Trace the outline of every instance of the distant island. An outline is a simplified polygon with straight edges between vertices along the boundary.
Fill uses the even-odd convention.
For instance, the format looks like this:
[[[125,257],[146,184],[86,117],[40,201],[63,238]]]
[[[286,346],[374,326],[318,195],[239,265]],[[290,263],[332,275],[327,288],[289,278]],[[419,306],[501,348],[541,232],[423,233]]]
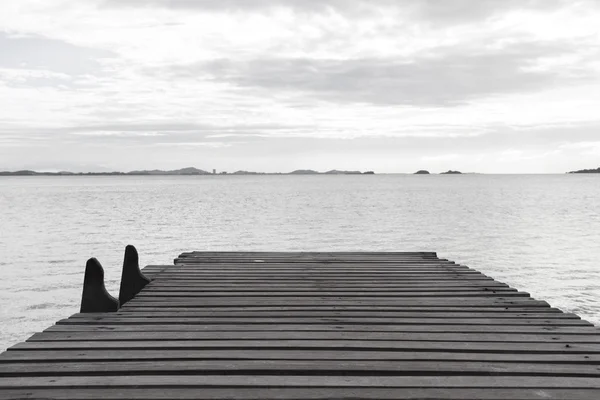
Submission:
[[[600,166],[599,168],[593,169],[586,169],[574,171],[570,171],[569,174],[573,174],[588,173],[600,173]]]
[[[128,175],[140,176],[157,175],[212,175],[210,172],[191,167],[174,170],[136,170],[128,172],[82,172],[76,173],[67,171],[53,172],[39,172],[28,170],[23,170],[11,172],[9,171],[4,171],[0,172],[0,176],[79,176],[83,175],[87,176]]]
[[[426,170],[420,170],[414,173],[415,174],[420,174],[424,175],[426,174],[430,174],[430,172]]]
[[[463,173],[459,171],[449,170],[448,171],[440,173],[441,174],[461,174]]]
[[[0,171],[0,176],[124,176],[172,176],[177,175],[181,176],[202,175],[217,175],[217,170],[211,172],[191,167],[174,170],[136,170],[128,172],[82,172],[76,173],[67,171],[53,172],[38,172],[30,170],[8,171]],[[324,175],[360,175],[364,174],[371,175],[375,173],[372,171],[363,172],[357,171],[331,170],[326,172],[320,172],[313,170],[307,169],[305,170],[297,170],[287,173],[272,173],[256,172],[240,170],[232,173],[228,173],[224,171],[219,172],[218,175],[315,175],[319,174]]]
[[[356,175],[363,174],[361,171],[352,171],[336,170],[332,170],[325,172],[322,173],[314,170],[296,170],[291,172],[288,174],[297,175],[311,175],[316,174],[339,175]],[[373,173],[372,171],[369,171],[364,174]]]

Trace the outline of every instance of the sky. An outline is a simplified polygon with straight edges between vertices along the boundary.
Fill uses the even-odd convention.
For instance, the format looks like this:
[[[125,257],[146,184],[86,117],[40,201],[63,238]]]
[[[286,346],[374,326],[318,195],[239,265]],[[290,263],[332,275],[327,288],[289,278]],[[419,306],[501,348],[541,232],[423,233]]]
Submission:
[[[600,1],[594,0],[190,0],[22,0],[0,2],[0,170],[31,169],[50,171],[96,171],[196,167],[207,170],[283,172],[299,169],[373,170],[382,173],[456,170],[485,173],[556,173],[600,166]]]

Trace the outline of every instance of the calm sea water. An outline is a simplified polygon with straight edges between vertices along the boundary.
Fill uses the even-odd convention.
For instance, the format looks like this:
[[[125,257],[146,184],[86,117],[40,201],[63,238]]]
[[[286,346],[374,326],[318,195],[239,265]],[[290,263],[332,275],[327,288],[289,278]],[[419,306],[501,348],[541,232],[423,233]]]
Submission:
[[[124,245],[135,244],[140,252],[141,264],[169,263],[183,250],[258,250],[299,251],[322,250],[437,251],[438,255],[475,268],[566,311],[575,312],[595,323],[600,323],[600,175],[465,175],[451,176],[376,175],[372,176],[213,176],[187,177],[0,177],[0,351],[78,310],[85,262],[91,256],[97,257],[105,267],[109,291],[117,295]]]

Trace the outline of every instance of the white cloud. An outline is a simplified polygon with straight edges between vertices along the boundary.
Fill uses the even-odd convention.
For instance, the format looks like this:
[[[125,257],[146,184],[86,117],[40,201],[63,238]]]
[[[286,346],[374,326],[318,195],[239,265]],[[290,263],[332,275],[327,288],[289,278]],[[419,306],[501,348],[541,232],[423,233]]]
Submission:
[[[103,161],[121,168],[118,146],[137,146],[157,163],[189,148],[212,150],[211,157],[241,158],[250,164],[255,143],[277,150],[283,141],[313,153],[337,139],[339,148],[353,147],[352,140],[370,139],[374,144],[369,157],[388,157],[381,165],[395,165],[393,149],[380,143],[397,139],[430,162],[450,154],[467,154],[473,149],[499,154],[512,148],[521,153],[499,155],[517,164],[542,158],[565,143],[588,141],[599,121],[597,110],[600,103],[600,33],[596,27],[600,12],[597,1],[523,1],[469,0],[444,1],[356,0],[207,0],[133,1],[20,0],[0,2],[0,141],[12,151],[0,154],[7,161],[50,156],[30,150],[36,146],[53,146],[67,158],[77,152],[94,158],[96,148],[108,149]],[[284,170],[292,158],[280,159],[272,154],[273,168]],[[444,144],[445,152],[429,152],[434,140]],[[590,157],[597,153],[594,146],[582,150]],[[572,163],[592,160],[571,158]],[[480,169],[488,168],[483,158]]]
[[[584,142],[565,143],[560,146],[561,149],[570,150],[576,150],[579,154],[583,155],[596,156],[600,156],[600,141],[586,141]],[[600,136],[600,131],[598,131],[598,136]]]

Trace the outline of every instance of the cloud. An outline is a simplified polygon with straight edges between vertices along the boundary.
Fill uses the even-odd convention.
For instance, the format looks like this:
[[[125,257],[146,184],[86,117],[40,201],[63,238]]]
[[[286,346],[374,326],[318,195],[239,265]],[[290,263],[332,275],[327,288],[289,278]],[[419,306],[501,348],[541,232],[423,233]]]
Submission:
[[[300,12],[322,13],[329,11],[341,14],[351,14],[355,15],[376,13],[382,9],[391,9],[437,23],[459,23],[476,20],[481,20],[512,9],[524,9],[541,10],[554,8],[567,2],[563,0],[455,0],[451,1],[429,0],[320,0],[106,0],[102,3],[104,7],[155,7],[176,10],[193,10],[207,12],[255,11],[260,12],[266,9],[288,9]]]
[[[233,142],[160,142],[153,145],[158,146],[166,146],[197,147],[220,148],[229,147],[233,145]]]
[[[383,105],[405,105],[435,107],[460,105],[477,99],[506,93],[529,92],[550,87],[558,83],[568,83],[583,79],[585,71],[567,75],[565,68],[559,71],[535,69],[528,70],[539,58],[568,53],[571,49],[567,43],[535,43],[521,43],[500,49],[475,49],[466,47],[442,48],[415,59],[391,59],[373,58],[351,59],[278,58],[270,57],[246,60],[223,59],[210,62],[169,67],[161,71],[171,78],[186,78],[197,79],[208,74],[216,80],[247,88],[256,88],[271,91],[295,92],[323,100],[342,103],[350,102]]]
[[[591,160],[596,148],[559,148],[564,143],[597,142],[600,63],[599,2],[592,0],[220,0],[96,0],[86,2],[21,0],[18,8],[0,1],[0,158],[5,165],[34,161],[78,159],[122,169],[137,169],[142,162],[194,164],[199,158],[220,167],[291,169],[290,165],[317,163],[322,167],[344,168],[368,158],[376,166],[411,171],[408,162],[426,162],[453,169],[482,170],[476,162],[489,163],[489,169],[511,149],[523,152],[513,167],[525,160],[528,168],[558,148],[575,163]],[[549,162],[547,168],[564,168]]]
[[[409,0],[405,0],[404,4],[412,3],[416,4],[415,8],[417,12],[424,20],[428,20],[432,23],[461,23],[477,21],[481,22],[496,15],[513,10],[523,11],[524,10],[544,10],[553,9],[569,3],[565,0],[453,0],[449,1],[429,0],[413,1]]]
[[[116,55],[109,51],[76,46],[63,41],[36,36],[10,35],[0,31],[0,68],[40,70],[69,75],[75,75],[97,73],[102,69],[101,59],[113,57]]]
[[[570,150],[570,151],[574,150],[582,155],[588,155],[598,157],[600,157],[600,141],[584,141],[582,142],[563,143],[558,148],[565,150]]]

